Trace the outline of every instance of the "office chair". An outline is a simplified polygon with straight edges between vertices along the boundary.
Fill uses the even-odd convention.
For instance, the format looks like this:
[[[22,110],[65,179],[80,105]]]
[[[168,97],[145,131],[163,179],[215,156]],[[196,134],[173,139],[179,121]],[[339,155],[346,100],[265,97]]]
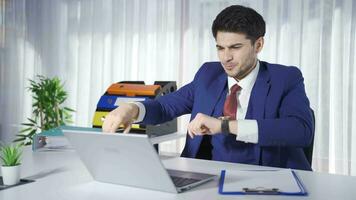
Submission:
[[[314,128],[313,132],[314,132],[311,143],[308,147],[303,148],[303,150],[310,165],[310,166],[312,165],[312,161],[313,149],[314,144],[315,128],[315,115],[313,109],[311,109],[313,124],[314,124]]]

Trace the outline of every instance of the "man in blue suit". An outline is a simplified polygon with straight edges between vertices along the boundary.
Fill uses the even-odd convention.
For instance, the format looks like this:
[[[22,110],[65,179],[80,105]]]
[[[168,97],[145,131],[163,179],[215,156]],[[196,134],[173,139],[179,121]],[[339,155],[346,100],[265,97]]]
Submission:
[[[185,114],[191,114],[191,120],[188,126],[188,134],[182,156],[192,158],[210,159],[222,161],[307,170],[312,170],[306,158],[303,149],[311,144],[314,132],[314,126],[308,98],[305,92],[302,74],[298,68],[269,63],[258,60],[257,55],[263,49],[265,30],[265,23],[261,15],[251,8],[235,5],[224,9],[216,18],[213,23],[212,29],[220,62],[213,62],[205,63],[196,74],[193,81],[174,92],[155,100],[124,104],[114,110],[106,117],[103,127],[104,132],[115,132],[120,124],[128,128],[133,121],[148,124],[159,124]]]

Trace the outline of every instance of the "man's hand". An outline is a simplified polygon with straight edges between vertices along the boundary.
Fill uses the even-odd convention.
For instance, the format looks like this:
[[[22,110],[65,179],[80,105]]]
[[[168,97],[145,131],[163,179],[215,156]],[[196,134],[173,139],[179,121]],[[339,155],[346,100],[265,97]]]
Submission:
[[[124,133],[128,133],[130,130],[132,122],[137,118],[139,112],[139,108],[136,104],[130,103],[123,103],[119,105],[119,107],[110,112],[105,118],[102,128],[104,133],[105,132],[110,133],[114,133],[118,129],[120,125],[124,125]]]
[[[213,135],[221,132],[221,120],[215,118],[201,113],[198,113],[194,119],[189,123],[188,128],[188,133],[192,139],[194,136],[195,135],[204,135],[208,134],[209,135]]]

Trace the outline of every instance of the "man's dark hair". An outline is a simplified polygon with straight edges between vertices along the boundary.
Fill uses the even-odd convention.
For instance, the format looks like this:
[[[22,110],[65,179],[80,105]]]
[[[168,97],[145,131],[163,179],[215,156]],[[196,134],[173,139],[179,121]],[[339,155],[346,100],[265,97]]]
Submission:
[[[212,32],[215,39],[217,35],[218,31],[225,32],[241,33],[246,35],[246,38],[251,40],[252,44],[260,37],[263,37],[265,34],[265,22],[262,16],[254,10],[250,8],[238,5],[235,5],[228,7],[223,10],[218,14],[213,23],[212,28]]]

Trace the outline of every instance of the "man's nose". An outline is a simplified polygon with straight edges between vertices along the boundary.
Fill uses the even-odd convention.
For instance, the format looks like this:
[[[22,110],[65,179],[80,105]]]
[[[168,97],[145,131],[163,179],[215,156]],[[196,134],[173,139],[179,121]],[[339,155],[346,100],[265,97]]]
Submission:
[[[224,52],[224,61],[227,62],[231,61],[233,58],[232,54],[231,54],[230,50],[226,49]]]

